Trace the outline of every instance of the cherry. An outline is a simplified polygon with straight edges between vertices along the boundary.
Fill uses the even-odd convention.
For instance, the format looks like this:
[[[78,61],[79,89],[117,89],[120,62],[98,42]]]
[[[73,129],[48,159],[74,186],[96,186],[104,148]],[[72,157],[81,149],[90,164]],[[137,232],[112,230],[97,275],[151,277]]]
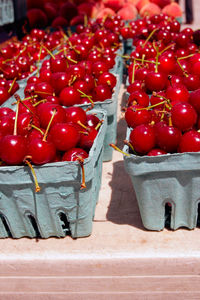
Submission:
[[[133,128],[137,126],[142,124],[146,124],[150,123],[151,119],[151,114],[147,109],[143,109],[143,107],[139,105],[135,105],[133,106],[129,106],[126,111],[125,115],[125,119],[127,123],[128,126]]]
[[[98,133],[98,131],[94,128],[90,127],[92,128],[89,128],[89,130],[83,130],[80,136],[80,139],[78,144],[80,148],[82,148],[86,150],[87,151],[89,151],[93,144],[96,137]]]
[[[164,90],[167,84],[167,77],[164,73],[158,72],[157,73],[152,71],[153,72],[148,72],[148,73],[145,78],[145,84],[146,88],[150,91],[159,91]]]
[[[112,98],[112,93],[110,88],[106,85],[97,85],[94,89],[92,95],[93,100],[94,102],[101,101],[101,102]]]
[[[79,104],[81,100],[80,95],[80,94],[74,87],[71,86],[63,88],[59,96],[59,100],[61,105],[66,106],[71,106],[75,104]]]
[[[11,114],[11,116],[14,112],[11,108],[7,107],[0,107],[0,118],[4,116],[7,116]]]
[[[6,88],[2,86],[0,86],[0,105],[2,105],[10,96],[10,94],[8,92],[7,88]]]
[[[199,152],[200,150],[200,134],[199,132],[194,130],[191,130],[187,132],[182,135],[179,146],[179,151],[182,152]]]
[[[94,127],[94,128],[98,125],[100,121],[98,117],[97,116],[93,114],[88,114],[90,115],[86,115],[87,120],[86,118],[86,120],[88,128],[89,127]]]
[[[65,58],[64,57],[60,58],[62,57],[58,57],[52,58],[51,56],[50,61],[50,68],[52,73],[57,72],[66,72],[67,66],[67,62]]]
[[[71,77],[72,77],[70,73],[62,72],[51,73],[50,83],[54,90],[57,95],[60,93],[63,88],[69,85]]]
[[[43,82],[51,83],[51,78],[53,73],[52,73],[50,69],[48,69],[42,68],[40,71],[39,82],[36,83]]]
[[[196,89],[198,90],[193,91],[189,94],[189,98],[188,102],[193,106],[198,114],[200,114],[200,89]]]
[[[185,102],[181,102],[174,105],[171,110],[171,115],[173,126],[177,127],[179,130],[184,131],[190,130],[196,123],[197,119],[197,114],[194,108],[189,103]]]
[[[177,151],[178,146],[181,138],[181,134],[180,130],[172,126],[169,126],[162,122],[161,123],[157,123],[158,125],[156,126],[155,124],[156,143],[158,146],[158,147],[167,152],[173,152]]]
[[[62,158],[62,161],[75,161],[81,159],[86,159],[88,157],[88,153],[84,150],[80,148],[73,148],[71,149],[66,152],[65,153]]]
[[[51,139],[55,146],[57,150],[62,151],[66,151],[77,146],[77,144],[80,138],[80,134],[76,128],[72,125],[68,123],[58,123],[54,124],[50,131],[51,137]]]
[[[134,92],[135,91],[139,91],[143,89],[144,89],[144,85],[142,81],[140,80],[135,80],[133,84],[132,82],[127,88],[127,92],[130,93]]]
[[[80,107],[69,107],[65,109],[66,115],[66,122],[79,123],[86,125],[87,121],[87,116],[84,110]]]
[[[39,118],[42,129],[47,127],[52,116],[54,112],[55,109],[56,111],[56,112],[51,125],[54,126],[52,125],[59,122],[61,123],[66,121],[66,114],[65,109],[61,106],[60,105],[47,102],[48,103],[43,103],[37,106],[37,114]]]
[[[158,148],[155,148],[151,150],[146,154],[149,156],[155,156],[167,154],[168,153],[163,150]]]
[[[199,88],[200,86],[200,79],[198,75],[193,74],[189,74],[186,76],[184,76],[183,80],[183,84],[186,86],[189,91],[193,91]]]
[[[31,125],[34,125],[38,127],[40,126],[40,123],[38,118],[29,113],[25,112],[25,113],[19,115],[18,118],[17,128],[18,134],[23,135],[21,136],[26,136],[29,132],[31,129]]]
[[[170,99],[172,101],[177,101],[177,100],[181,102],[187,102],[189,98],[189,93],[186,87],[182,84],[174,84],[173,86],[169,86],[166,90],[166,98]]]
[[[47,96],[49,95],[53,95],[54,91],[53,87],[48,83],[46,82],[40,82],[36,84],[35,87],[35,94],[37,94],[40,99],[42,99]]]
[[[8,165],[18,165],[22,163],[27,153],[27,143],[25,137],[18,135],[7,135],[3,137],[2,138],[0,142],[0,158]]]
[[[140,106],[147,107],[149,104],[149,96],[142,90],[138,91],[134,91],[133,93],[131,93],[128,99],[128,106],[131,105],[139,104]]]
[[[133,129],[130,135],[130,142],[132,145],[135,151],[139,154],[146,154],[152,149],[155,147],[155,135],[154,130],[150,125],[142,124]]]
[[[105,72],[108,72],[109,68],[106,62],[100,61],[98,61],[94,63],[92,67],[92,72],[95,77],[98,77]]]
[[[107,72],[105,72],[101,74],[98,78],[97,84],[100,85],[105,85],[107,84],[112,90],[116,85],[116,81],[117,83],[116,76],[111,73]]]
[[[43,138],[31,138],[33,139],[29,140],[28,148],[27,153],[29,158],[30,157],[33,164],[39,165],[51,162],[53,161],[55,156],[56,156],[56,150],[54,144],[50,141],[41,139]]]
[[[13,118],[9,115],[4,115],[0,117],[0,132],[1,136],[9,135],[13,133],[14,127],[14,122]]]
[[[81,80],[77,80],[77,82],[76,80],[73,86],[75,89],[75,90],[79,90],[85,94],[89,93],[90,91],[90,87],[86,81]]]

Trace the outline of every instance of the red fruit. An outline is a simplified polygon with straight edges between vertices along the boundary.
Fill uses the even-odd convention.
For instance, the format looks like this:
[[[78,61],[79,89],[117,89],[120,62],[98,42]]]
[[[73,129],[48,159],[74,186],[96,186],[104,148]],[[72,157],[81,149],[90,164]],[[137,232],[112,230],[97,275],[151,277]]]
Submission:
[[[1,160],[7,164],[8,165],[17,165],[22,163],[27,153],[27,143],[25,138],[19,135],[7,135],[3,137],[2,138],[0,142],[0,154]]]
[[[56,111],[56,112],[51,124],[51,126],[52,126],[57,123],[61,123],[66,121],[66,116],[65,109],[61,106],[60,105],[47,102],[48,103],[43,103],[37,106],[37,114],[39,118],[42,129],[47,127],[52,116],[54,112],[55,109]]]
[[[168,153],[163,150],[158,148],[153,148],[155,149],[150,150],[147,155],[150,156],[155,156],[167,154]]]
[[[69,84],[71,77],[72,76],[68,73],[64,72],[55,72],[57,73],[52,73],[51,76],[50,82],[52,87],[54,88],[56,94],[58,95],[64,87],[65,87]]]
[[[49,95],[53,95],[54,91],[53,87],[48,83],[46,82],[40,82],[35,85],[35,89],[34,93],[37,94],[40,99],[44,99],[45,97]]]
[[[39,138],[34,138],[30,140],[29,141],[28,148],[27,152],[30,157],[33,164],[39,165],[51,162],[53,161],[56,155],[56,150],[54,144],[50,141],[44,141],[43,139]]]
[[[11,116],[14,112],[11,108],[5,107],[0,107],[0,118],[4,116],[7,116],[11,114]]]
[[[188,75],[183,77],[183,83],[189,91],[193,91],[198,89],[200,86],[200,79],[198,75],[192,74],[188,74]]]
[[[171,112],[172,124],[180,130],[183,131],[187,131],[191,129],[196,123],[197,119],[197,114],[194,108],[189,103],[185,102],[186,103],[182,102],[176,104],[172,107]]]
[[[12,117],[10,116],[12,115],[4,115],[0,117],[0,132],[1,136],[10,135],[13,133],[14,127],[14,121]]]
[[[159,91],[164,90],[167,84],[167,76],[163,73],[157,72],[157,73],[152,71],[147,74],[145,78],[145,84],[146,88],[150,91]]]
[[[78,10],[76,5],[71,2],[67,2],[63,4],[62,4],[59,11],[59,15],[63,17],[67,20],[69,21],[74,17],[77,15],[78,15]]]
[[[125,119],[127,123],[128,126],[133,128],[137,126],[142,124],[146,124],[150,123],[151,119],[151,114],[149,110],[143,109],[143,107],[139,105],[134,105],[136,106],[129,106],[126,111],[125,115]]]
[[[80,140],[78,144],[80,148],[82,148],[88,151],[89,151],[93,144],[96,137],[98,133],[98,132],[95,128],[91,128],[88,130],[83,130],[80,136]]]
[[[0,86],[0,105],[2,105],[10,96],[10,95],[7,90],[8,89],[2,86]]]
[[[187,132],[182,135],[179,146],[179,151],[182,152],[199,152],[200,150],[200,134],[199,132],[194,130],[191,130]]]
[[[18,116],[17,125],[17,131],[19,135],[26,136],[32,128],[31,125],[34,125],[38,127],[40,126],[39,118],[35,117],[30,113],[24,112],[26,113],[21,114]]]
[[[55,58],[50,57],[50,68],[52,73],[61,72],[66,72],[67,70],[67,61],[64,57],[60,57],[56,56]]]
[[[84,150],[80,148],[73,148],[69,150],[63,155],[62,160],[63,161],[75,161],[81,159],[86,159],[88,157],[88,153]]]
[[[62,151],[67,151],[72,148],[77,146],[77,144],[80,138],[80,135],[77,129],[72,125],[68,123],[57,123],[50,129],[51,139],[55,146],[57,150]]]
[[[29,25],[31,28],[38,27],[40,28],[45,27],[47,26],[48,20],[46,15],[41,9],[33,8],[35,9],[31,9],[27,12],[27,16],[29,23]]]
[[[86,116],[87,118],[87,126],[90,127],[94,127],[95,128],[100,121],[98,117],[92,114]]]
[[[95,87],[93,91],[92,98],[94,102],[101,101],[101,102],[112,98],[112,94],[111,90],[108,86],[104,85],[99,85]]]
[[[36,83],[43,82],[45,82],[50,83],[52,74],[53,73],[49,70],[51,69],[47,69],[43,68],[40,70],[40,73],[39,82]]]
[[[152,149],[155,147],[155,136],[154,129],[149,125],[145,125],[143,124],[138,126],[133,129],[130,135],[130,142],[137,153],[142,155],[147,153]]]
[[[101,74],[98,78],[97,84],[100,85],[105,85],[107,84],[112,90],[116,85],[116,81],[117,83],[116,76],[111,73],[107,72],[105,72]]]
[[[200,114],[200,89],[196,89],[198,90],[193,91],[189,94],[189,98],[188,102],[194,107],[198,114]]]
[[[187,102],[189,98],[189,93],[186,87],[182,84],[174,84],[173,86],[169,86],[166,91],[166,98],[170,99],[172,101]]]
[[[155,125],[156,143],[158,146],[158,147],[167,152],[176,152],[181,138],[181,134],[180,130],[172,126],[169,126],[162,122],[161,123],[157,123],[157,125]]]
[[[59,100],[61,105],[66,106],[71,106],[75,104],[79,104],[81,100],[80,95],[80,94],[74,87],[70,86],[69,87],[65,87],[61,92],[59,96]]]
[[[128,106],[137,104],[141,106],[146,107],[149,105],[149,97],[144,91],[140,90],[141,91],[135,91],[132,93],[130,95],[128,99]]]
[[[64,17],[60,16],[59,16],[57,17],[56,17],[53,21],[51,25],[51,27],[56,28],[60,28],[68,26],[68,22]]]
[[[69,107],[65,109],[66,115],[66,122],[78,123],[80,122],[85,125],[86,125],[87,121],[87,116],[84,110],[80,107]]]

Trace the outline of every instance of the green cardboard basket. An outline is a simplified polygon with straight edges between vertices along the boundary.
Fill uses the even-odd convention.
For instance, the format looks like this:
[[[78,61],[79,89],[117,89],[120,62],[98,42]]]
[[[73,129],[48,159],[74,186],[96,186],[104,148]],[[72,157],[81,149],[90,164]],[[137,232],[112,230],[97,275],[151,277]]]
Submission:
[[[170,222],[169,227],[174,230],[183,227],[190,229],[197,227],[198,209],[200,201],[200,153],[176,153],[157,156],[138,156],[131,154],[130,157],[124,156],[124,163],[126,171],[129,175],[132,181],[133,186],[135,190],[141,216],[143,224],[146,229],[159,231],[164,229],[166,218],[166,205],[170,207],[171,211]],[[132,130],[128,129],[126,138],[129,139],[130,131]],[[128,146],[124,146],[124,152],[128,153]]]
[[[103,147],[103,143],[107,125],[106,122],[106,112],[102,110],[93,110],[92,113],[94,113],[100,118],[104,120],[102,125],[87,158],[84,163],[86,180],[86,189],[81,190],[80,187],[82,175],[80,166],[78,162],[60,162],[45,164],[41,166],[34,166],[35,170],[41,190],[40,192],[36,193],[32,175],[28,166],[5,166],[0,168],[0,238],[10,237],[15,238],[27,237],[34,238],[36,237],[47,238],[51,236],[62,237],[70,234],[73,238],[89,236],[92,231],[92,222],[101,184]]]

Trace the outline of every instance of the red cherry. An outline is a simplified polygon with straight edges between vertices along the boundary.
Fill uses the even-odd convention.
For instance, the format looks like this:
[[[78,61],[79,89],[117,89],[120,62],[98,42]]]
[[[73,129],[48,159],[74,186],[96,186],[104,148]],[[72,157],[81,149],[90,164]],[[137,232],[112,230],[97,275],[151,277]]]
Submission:
[[[92,94],[92,98],[94,102],[101,101],[101,102],[112,98],[112,93],[110,88],[106,85],[99,85],[95,87]]]
[[[39,165],[51,162],[53,161],[55,156],[56,156],[56,150],[54,144],[50,141],[44,141],[43,139],[39,138],[31,138],[33,139],[29,140],[28,148],[27,152],[30,157],[33,164]]]
[[[142,155],[148,153],[149,151],[155,147],[155,136],[154,129],[149,125],[141,124],[133,129],[130,135],[130,142],[137,153]]]
[[[38,127],[40,126],[40,123],[38,118],[33,116],[32,114],[26,112],[22,114],[19,114],[17,122],[17,131],[19,135],[26,136],[32,128],[31,125],[34,125]]]
[[[88,157],[88,153],[84,150],[80,148],[73,148],[69,150],[63,155],[62,160],[63,161],[75,161],[81,158],[82,159],[86,159]]]
[[[66,72],[67,68],[67,60],[63,57],[64,58],[58,57],[52,58],[51,56],[50,61],[50,65],[51,71],[52,73],[57,72]]]
[[[75,104],[79,104],[81,100],[80,95],[80,94],[74,87],[70,86],[69,87],[65,87],[61,92],[59,96],[59,100],[61,105],[66,106],[71,106]]]
[[[86,119],[87,123],[88,128],[89,127],[93,127],[95,128],[100,121],[98,117],[97,116],[93,114],[88,114],[90,115],[86,115],[87,121]]]
[[[87,121],[87,116],[84,110],[80,107],[69,107],[65,109],[66,115],[66,122],[78,123],[80,122],[85,125],[86,125]]]
[[[197,114],[194,108],[189,103],[185,102],[181,102],[174,105],[171,110],[171,114],[173,126],[177,127],[179,130],[184,131],[190,130],[196,123],[197,119]]]
[[[200,114],[200,89],[196,89],[198,90],[193,91],[189,94],[189,98],[188,102],[194,107],[198,114]]]
[[[186,87],[182,84],[174,84],[173,86],[169,86],[166,91],[166,98],[170,99],[172,101],[187,102],[189,98],[189,93]]]
[[[200,86],[200,79],[198,75],[192,74],[188,74],[188,75],[183,77],[183,83],[189,91],[193,91],[199,88]]]
[[[66,121],[66,116],[65,109],[61,106],[60,105],[47,102],[48,103],[43,103],[37,106],[37,114],[39,118],[40,122],[42,128],[47,128],[47,127],[52,116],[55,110],[56,110],[56,112],[51,124],[51,126],[56,123],[61,123]]]
[[[1,136],[10,135],[13,133],[14,127],[14,121],[12,117],[10,116],[12,115],[4,115],[0,117],[0,132]]]
[[[182,135],[179,146],[179,151],[182,152],[199,152],[200,150],[200,134],[199,132],[194,130],[191,130],[187,132]]]
[[[2,86],[0,86],[0,105],[2,105],[10,96],[10,95],[7,90],[8,89]]]
[[[158,148],[153,148],[155,149],[150,150],[147,155],[150,156],[155,156],[167,154],[168,153],[163,150]]]
[[[26,140],[23,136],[17,135],[7,135],[3,137],[2,138],[0,144],[0,156],[2,160],[3,161],[8,165],[17,165],[22,163],[27,153],[27,144]]]
[[[125,119],[127,123],[128,126],[133,128],[137,126],[142,124],[146,124],[150,123],[151,119],[151,114],[149,110],[143,109],[143,107],[139,105],[135,105],[133,106],[129,106],[126,111],[125,115]]]
[[[163,73],[157,72],[157,73],[152,71],[147,74],[145,78],[145,84],[146,88],[150,91],[159,91],[164,90],[167,84],[167,78],[165,74]]]
[[[107,84],[112,90],[116,85],[116,81],[117,83],[116,76],[111,73],[107,72],[105,72],[101,74],[98,78],[97,84],[100,85],[105,85]]]
[[[130,95],[128,99],[128,103],[129,107],[131,105],[139,104],[140,106],[147,107],[149,104],[149,97],[144,91],[140,90],[141,91],[135,91],[132,93]]]
[[[87,151],[89,151],[93,144],[96,137],[98,133],[98,132],[95,128],[91,128],[88,130],[83,130],[80,136],[80,139],[78,144],[80,148],[82,148],[86,150]]]
[[[43,99],[44,98],[49,95],[53,95],[54,91],[53,87],[48,83],[46,82],[40,82],[36,84],[35,87],[35,94],[37,94],[39,98]]]
[[[71,78],[73,76],[70,73],[62,72],[51,73],[50,83],[53,88],[54,89],[56,94],[58,95],[64,87],[68,86]]]
[[[155,125],[156,143],[158,146],[158,147],[167,152],[176,152],[181,138],[181,134],[180,130],[172,126],[169,126],[162,122],[162,124]]]
[[[50,129],[51,139],[55,146],[57,150],[62,151],[67,151],[72,148],[76,147],[78,142],[80,138],[80,135],[77,129],[72,125],[68,123],[57,123]]]

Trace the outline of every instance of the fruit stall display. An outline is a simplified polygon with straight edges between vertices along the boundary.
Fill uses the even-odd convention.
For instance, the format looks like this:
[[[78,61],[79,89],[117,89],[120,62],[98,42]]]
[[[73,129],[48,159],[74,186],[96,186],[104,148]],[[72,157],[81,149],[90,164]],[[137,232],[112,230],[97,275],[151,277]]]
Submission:
[[[8,84],[7,92],[9,96],[1,101],[0,146],[2,184],[9,181],[8,177],[14,173],[10,195],[2,192],[1,222],[4,226],[3,237],[10,236],[18,237],[25,236],[36,237],[63,236],[70,230],[72,237],[86,236],[91,233],[92,223],[101,183],[102,161],[111,160],[116,137],[117,123],[117,101],[122,78],[122,57],[127,68],[127,104],[124,109],[127,126],[127,136],[124,149],[124,161],[126,170],[131,177],[136,193],[144,226],[148,229],[161,230],[165,225],[165,214],[166,208],[171,214],[170,228],[176,229],[182,226],[194,229],[197,217],[198,195],[198,155],[200,138],[199,105],[200,89],[199,68],[200,56],[198,52],[199,42],[199,33],[189,28],[182,30],[176,16],[162,13],[153,15],[147,14],[136,20],[126,23],[118,13],[114,16],[104,15],[94,20],[84,17],[84,24],[77,24],[75,32],[59,28],[54,31],[39,29],[33,29],[20,41],[11,42],[1,50],[1,68],[2,86]],[[131,38],[132,47],[130,55],[123,53],[123,41]],[[19,203],[20,212],[13,219],[13,211],[9,212],[5,204],[10,199],[10,207],[16,210],[16,198]],[[146,5],[158,5],[158,1],[147,1]],[[9,70],[9,66],[12,70],[17,63],[17,73],[13,74]],[[31,207],[28,207],[30,190],[32,195]],[[12,92],[17,83],[20,87]],[[13,188],[16,179],[17,190]],[[21,213],[25,219],[20,221]],[[19,231],[14,233],[13,226]],[[63,199],[67,201],[63,208]],[[188,194],[192,197],[190,204]],[[166,9],[167,5],[159,9]],[[65,148],[70,142],[70,147]],[[58,202],[53,202],[56,197]]]
[[[151,230],[162,230],[165,225],[165,209],[171,213],[170,227],[174,229],[184,226],[191,229],[196,227],[199,201],[199,153],[200,149],[199,116],[200,87],[199,70],[200,56],[198,50],[199,42],[198,37],[198,31],[193,32],[191,28],[180,29],[180,25],[176,20],[170,21],[163,15],[156,15],[146,19],[140,20],[139,24],[147,31],[135,32],[133,38],[133,48],[129,56],[124,57],[129,60],[127,86],[127,105],[125,109],[125,119],[128,126],[124,160],[126,170],[130,174],[135,190],[144,226]]]

